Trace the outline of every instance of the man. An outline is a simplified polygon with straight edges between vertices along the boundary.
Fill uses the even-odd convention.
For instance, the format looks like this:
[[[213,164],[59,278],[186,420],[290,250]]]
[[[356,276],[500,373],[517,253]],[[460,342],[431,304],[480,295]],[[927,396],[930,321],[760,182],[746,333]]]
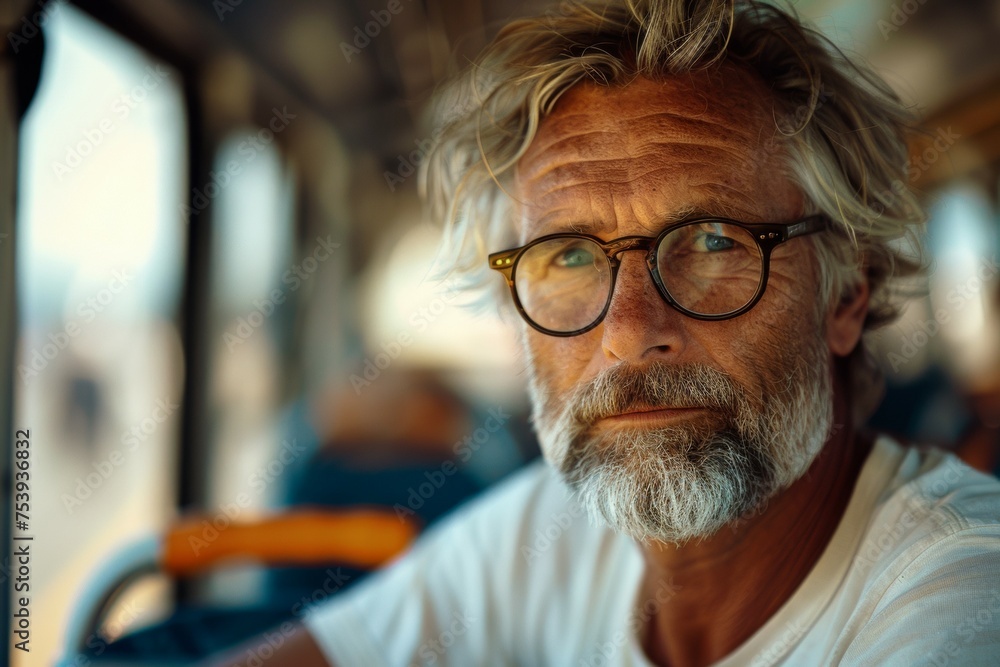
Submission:
[[[1000,484],[939,453],[907,449],[886,438],[868,438],[857,429],[877,403],[877,380],[861,336],[896,315],[892,286],[916,267],[898,248],[922,223],[920,208],[905,185],[907,114],[887,87],[783,12],[755,2],[633,2],[572,5],[546,17],[515,22],[502,31],[470,74],[445,94],[443,137],[428,163],[429,195],[452,223],[451,238],[459,251],[486,246],[490,267],[504,275],[520,319],[536,427],[549,466],[535,465],[433,530],[400,562],[314,613],[277,654],[287,664],[388,665],[987,665],[1000,657]],[[460,269],[488,265],[461,255]]]

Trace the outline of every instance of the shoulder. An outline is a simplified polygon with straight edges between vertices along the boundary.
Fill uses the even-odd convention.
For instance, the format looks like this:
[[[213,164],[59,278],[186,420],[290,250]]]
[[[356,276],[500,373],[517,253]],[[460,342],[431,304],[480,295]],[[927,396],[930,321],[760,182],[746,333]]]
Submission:
[[[458,510],[427,533],[410,558],[413,567],[422,569],[424,576],[433,577],[435,569],[457,584],[453,594],[458,598],[467,598],[469,594],[460,587],[474,585],[484,592],[484,603],[500,610],[511,611],[517,605],[522,613],[507,615],[524,618],[526,614],[546,612],[557,615],[587,599],[577,597],[583,592],[621,581],[617,578],[636,569],[638,548],[629,539],[602,525],[595,524],[554,470],[542,460],[533,463]],[[531,628],[523,627],[515,633],[522,637]],[[440,562],[448,562],[448,568],[440,568]]]
[[[1000,482],[994,477],[974,470],[950,453],[931,449],[908,451],[899,476],[906,480],[884,503],[878,516],[881,524],[874,527],[880,537],[889,528],[899,535],[894,548],[894,567],[889,567],[882,576],[892,578],[883,600],[883,604],[913,588],[948,579],[955,593],[978,585],[979,581],[990,580],[994,587],[1000,587]]]
[[[879,605],[883,606],[916,590],[926,592],[947,582],[950,594],[977,596],[981,591],[974,590],[987,580],[995,588],[1000,586],[1000,481],[969,467],[952,454],[932,449],[907,451],[899,476],[904,481],[882,504],[869,533],[869,543],[892,544],[887,549],[886,567],[878,574],[887,586]]]
[[[482,555],[489,555],[492,568],[497,566],[496,557],[502,554],[506,557],[522,551],[520,547],[531,547],[539,531],[551,541],[570,533],[579,534],[584,537],[592,535],[582,509],[552,469],[543,460],[536,460],[456,509],[452,513],[423,534],[408,557],[419,556],[422,552],[435,550],[439,544],[461,540],[465,559],[482,562]],[[559,527],[559,536],[550,527],[550,523]]]
[[[896,469],[877,504],[867,534],[868,544],[897,557],[922,551],[938,543],[951,544],[950,538],[980,534],[991,534],[1000,529],[1000,480],[974,470],[950,453],[936,449],[904,448],[890,441],[882,441],[881,446],[895,449]],[[988,549],[996,546],[988,541],[983,546]]]
[[[581,599],[632,563],[628,541],[604,528],[593,526],[556,474],[541,460],[517,472],[457,510],[425,533],[408,553],[349,592],[335,598],[306,618],[306,626],[334,664],[410,664],[412,660],[439,661],[449,664],[491,664],[504,655],[513,661],[537,662],[534,657],[546,654],[552,639],[543,629],[543,619],[564,615],[575,627],[561,627],[562,639],[590,622]],[[446,657],[435,651],[443,636],[450,646]]]
[[[517,553],[526,558],[531,558],[531,549],[546,551],[556,543],[564,539],[578,544],[601,536],[606,530],[590,524],[584,510],[549,465],[539,459],[456,512],[451,521],[442,524],[440,532],[467,531],[479,541],[508,554]]]
[[[878,440],[870,458],[881,468],[884,484],[873,506],[865,537],[879,547],[876,551],[897,553],[919,541],[932,541],[965,529],[979,527],[994,528],[1000,525],[1000,482],[995,477],[981,473],[971,468],[951,453],[933,448],[903,447],[886,436]],[[881,553],[868,555],[878,557]]]
[[[945,659],[944,664],[977,664],[1000,651],[1000,480],[971,469],[950,453],[929,449],[907,449],[899,447],[898,468],[876,507],[859,548],[853,569],[855,576],[863,576],[865,591],[853,622],[857,631],[845,656],[847,664],[903,664],[902,659],[918,665]]]

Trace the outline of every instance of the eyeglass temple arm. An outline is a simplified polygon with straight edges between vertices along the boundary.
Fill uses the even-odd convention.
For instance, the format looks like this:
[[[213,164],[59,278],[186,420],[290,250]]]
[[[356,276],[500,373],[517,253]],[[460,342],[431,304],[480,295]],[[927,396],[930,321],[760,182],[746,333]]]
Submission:
[[[521,249],[513,249],[490,254],[488,257],[490,268],[498,271],[504,275],[508,282],[511,282],[511,276],[514,259]]]
[[[822,215],[815,215],[804,219],[787,227],[786,240],[824,230],[828,225],[828,219]]]

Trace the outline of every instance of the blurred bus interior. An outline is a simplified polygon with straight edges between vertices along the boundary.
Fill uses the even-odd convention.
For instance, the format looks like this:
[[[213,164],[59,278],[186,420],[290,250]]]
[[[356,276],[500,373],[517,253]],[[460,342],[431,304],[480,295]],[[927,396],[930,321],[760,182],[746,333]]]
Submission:
[[[31,429],[34,613],[31,660],[50,665],[61,654],[74,602],[93,572],[134,541],[163,533],[182,517],[205,517],[200,537],[295,506],[379,507],[421,529],[539,455],[527,416],[525,360],[517,353],[514,325],[436,275],[440,227],[422,213],[415,170],[434,131],[423,120],[434,86],[477,52],[504,21],[549,3],[521,1],[243,0],[63,0],[45,3],[8,0],[0,11],[6,42],[0,69],[0,166],[3,375],[0,418],[6,433]],[[934,268],[900,320],[872,337],[888,379],[887,398],[871,423],[910,439],[957,449],[977,468],[996,471],[1000,446],[1000,148],[1000,3],[991,0],[901,5],[887,0],[802,0],[794,6],[843,48],[866,57],[921,114],[927,133],[913,141],[910,182],[925,195],[931,215],[926,237]],[[130,586],[95,629],[89,656],[98,661],[135,651],[188,659],[262,630],[359,581],[368,568],[343,568],[329,587],[331,565],[305,568],[236,566],[177,580],[152,575]],[[12,442],[4,439],[4,481],[11,485]],[[34,665],[3,636],[13,665]]]

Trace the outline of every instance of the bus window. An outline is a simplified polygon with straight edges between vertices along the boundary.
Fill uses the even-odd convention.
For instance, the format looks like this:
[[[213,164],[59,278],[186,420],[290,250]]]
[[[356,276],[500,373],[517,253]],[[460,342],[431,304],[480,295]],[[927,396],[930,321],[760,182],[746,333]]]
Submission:
[[[267,128],[244,128],[233,132],[219,147],[214,173],[229,173],[231,180],[218,191],[213,208],[214,227],[210,303],[210,329],[206,344],[210,352],[210,453],[205,511],[212,516],[243,493],[253,500],[241,521],[266,504],[271,488],[256,481],[255,470],[266,465],[280,446],[279,407],[283,401],[280,379],[294,321],[295,286],[305,279],[296,273],[293,248],[295,196],[295,178]],[[211,599],[227,590],[229,603],[236,590],[251,597],[255,587],[245,578],[237,585],[225,574],[212,580],[205,595]],[[252,573],[236,573],[231,576],[253,578]]]
[[[186,122],[178,73],[67,4],[59,5],[46,24],[46,53],[40,89],[22,125],[18,220],[18,300],[21,305],[15,384],[16,421],[30,428],[33,446],[32,532],[45,538],[46,547],[33,553],[32,659],[51,664],[67,622],[71,599],[100,562],[124,543],[162,527],[172,517],[176,484],[172,463],[179,422],[181,345],[175,321],[184,266],[183,248],[186,232],[179,209],[186,196]],[[159,613],[166,589],[154,582],[137,588],[129,604],[111,615],[98,642],[108,640]]]

